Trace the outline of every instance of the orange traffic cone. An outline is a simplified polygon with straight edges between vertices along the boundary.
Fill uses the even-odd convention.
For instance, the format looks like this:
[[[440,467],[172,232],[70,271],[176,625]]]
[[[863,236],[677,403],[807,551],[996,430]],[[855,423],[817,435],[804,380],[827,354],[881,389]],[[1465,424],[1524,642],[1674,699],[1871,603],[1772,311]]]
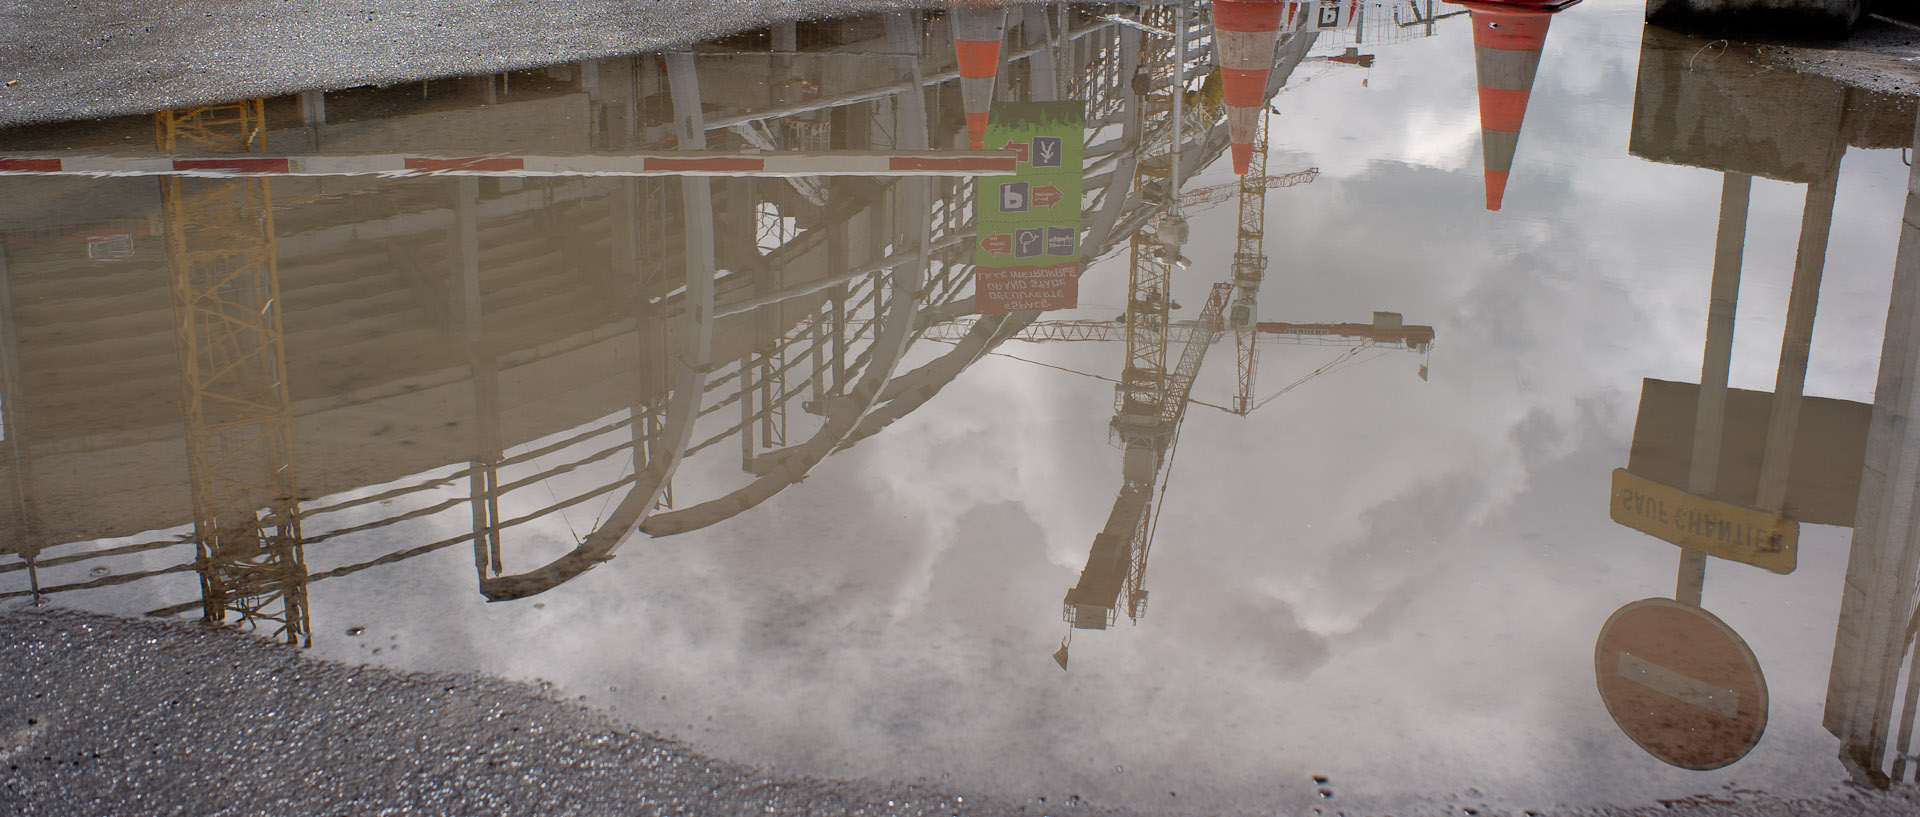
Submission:
[[[1220,0],[1213,5],[1214,50],[1221,69],[1224,88],[1223,99],[1226,110],[1235,173],[1241,175],[1248,173],[1255,136],[1260,119],[1265,114],[1269,76],[1274,63],[1278,34],[1287,3],[1270,0]]]
[[[1486,210],[1500,210],[1519,135],[1538,67],[1552,15],[1579,1],[1529,3],[1459,2],[1469,10],[1474,40],[1482,134]]]
[[[948,19],[952,30],[961,79],[963,101],[971,149],[982,149],[999,66],[1006,25],[1006,9],[1002,7],[982,7],[958,5],[950,9]]]

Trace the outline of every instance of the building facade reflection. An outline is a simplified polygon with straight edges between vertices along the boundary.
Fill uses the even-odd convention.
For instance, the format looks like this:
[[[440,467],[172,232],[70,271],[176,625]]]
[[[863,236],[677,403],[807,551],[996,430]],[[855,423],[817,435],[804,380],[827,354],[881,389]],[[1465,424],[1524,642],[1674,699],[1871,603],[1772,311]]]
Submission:
[[[635,529],[654,537],[697,530],[742,513],[804,479],[816,465],[922,406],[991,349],[1031,327],[1036,313],[971,316],[972,181],[964,177],[745,177],[549,178],[501,174],[417,179],[291,177],[273,181],[271,251],[283,368],[269,381],[284,392],[286,463],[254,525],[293,519],[301,587],[464,544],[472,547],[480,594],[497,602],[546,592],[606,560]],[[188,572],[216,576],[208,559],[177,556],[212,537],[191,525],[199,477],[178,471],[199,426],[177,408],[181,366],[166,344],[182,324],[157,276],[183,256],[148,237],[167,223],[153,179],[15,179],[16,201],[44,202],[4,238],[9,293],[6,418],[10,572],[27,579],[5,597],[80,592]],[[969,113],[947,14],[907,13],[769,28],[688,52],[600,60],[502,75],[264,100],[259,138],[279,151],[342,158],[410,150],[451,155],[616,155],[631,150],[860,152],[967,148]],[[1180,20],[1176,38],[1075,9],[1031,8],[1008,11],[996,93],[1002,100],[1084,100],[1088,114],[1081,246],[1089,259],[1108,255],[1166,209],[1181,178],[1225,153],[1229,135],[1219,107],[1185,106],[1186,93],[1134,88],[1145,66],[1181,64],[1194,84],[1212,71],[1211,39],[1203,14]],[[123,156],[126,120],[95,129],[56,125],[10,134],[8,150]],[[534,521],[560,519],[575,536],[566,548],[522,540]],[[470,529],[448,537],[408,538],[448,512],[470,517]],[[217,605],[211,592],[152,612],[170,615]],[[909,364],[909,350],[930,333],[948,341]],[[101,235],[126,237],[100,254],[74,255]]]

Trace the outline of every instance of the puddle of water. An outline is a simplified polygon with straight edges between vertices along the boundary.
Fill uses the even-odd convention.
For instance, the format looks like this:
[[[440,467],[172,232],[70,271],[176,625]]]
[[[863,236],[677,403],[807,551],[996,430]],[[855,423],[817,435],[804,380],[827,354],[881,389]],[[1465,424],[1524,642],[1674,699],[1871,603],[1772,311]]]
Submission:
[[[1423,2],[1304,17],[1278,36],[1243,18],[1311,10],[1238,3],[1203,12],[1045,8],[875,16],[776,28],[683,51],[0,132],[5,478],[0,594],[123,613],[219,614],[342,660],[540,679],[708,752],[795,773],[917,780],[1063,802],[1175,810],[1638,804],[1739,785],[1794,796],[1831,791],[1852,775],[1910,775],[1906,623],[1914,610],[1916,538],[1905,516],[1920,479],[1906,464],[1915,266],[1898,257],[1914,106],[1775,69],[1747,50],[1641,30],[1637,10],[1596,4],[1521,18]],[[1642,628],[1603,626],[1622,604],[1674,594],[1713,613]],[[1756,664],[1701,657],[1736,632]],[[1713,553],[1702,578],[1674,543]]]

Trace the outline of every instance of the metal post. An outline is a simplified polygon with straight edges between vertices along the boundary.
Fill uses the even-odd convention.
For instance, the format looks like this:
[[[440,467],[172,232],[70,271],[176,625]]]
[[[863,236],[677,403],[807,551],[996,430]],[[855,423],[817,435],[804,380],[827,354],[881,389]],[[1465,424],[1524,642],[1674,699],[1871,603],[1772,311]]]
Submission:
[[[740,410],[739,435],[741,448],[741,469],[750,473],[753,469],[754,451],[753,431],[754,427],[754,393],[755,387],[753,357],[750,353],[741,356],[737,362],[738,368],[737,389]]]
[[[1757,508],[1777,514],[1784,504],[1800,407],[1802,403],[1811,339],[1836,196],[1840,153],[1835,151],[1835,160],[1822,177],[1808,185],[1780,358],[1757,495]]]
[[[1187,7],[1182,5],[1175,8],[1175,45],[1173,55],[1172,82],[1172,145],[1169,156],[1169,196],[1176,208],[1182,186],[1180,154],[1184,139],[1184,73],[1186,65],[1187,21]]]
[[[1710,296],[1707,337],[1705,345],[1687,490],[1696,495],[1707,496],[1716,489],[1729,371],[1750,198],[1751,176],[1728,172],[1724,176]],[[1676,587],[1676,600],[1696,606],[1701,604],[1707,556],[1702,550],[1682,549]]]

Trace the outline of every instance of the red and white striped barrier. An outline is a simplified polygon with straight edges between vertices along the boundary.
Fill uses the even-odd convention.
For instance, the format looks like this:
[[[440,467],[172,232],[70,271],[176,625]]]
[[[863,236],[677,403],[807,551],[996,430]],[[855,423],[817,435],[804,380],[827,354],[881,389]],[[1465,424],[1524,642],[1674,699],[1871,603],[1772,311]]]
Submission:
[[[243,177],[306,176],[361,176],[406,177],[440,175],[514,177],[561,176],[723,176],[746,177],[863,176],[972,176],[1012,174],[1016,168],[1016,152],[1003,151],[813,152],[722,153],[698,151],[669,151],[612,155],[560,156],[485,156],[333,155],[269,157],[251,154],[195,157],[171,156],[0,154],[0,175]]]

